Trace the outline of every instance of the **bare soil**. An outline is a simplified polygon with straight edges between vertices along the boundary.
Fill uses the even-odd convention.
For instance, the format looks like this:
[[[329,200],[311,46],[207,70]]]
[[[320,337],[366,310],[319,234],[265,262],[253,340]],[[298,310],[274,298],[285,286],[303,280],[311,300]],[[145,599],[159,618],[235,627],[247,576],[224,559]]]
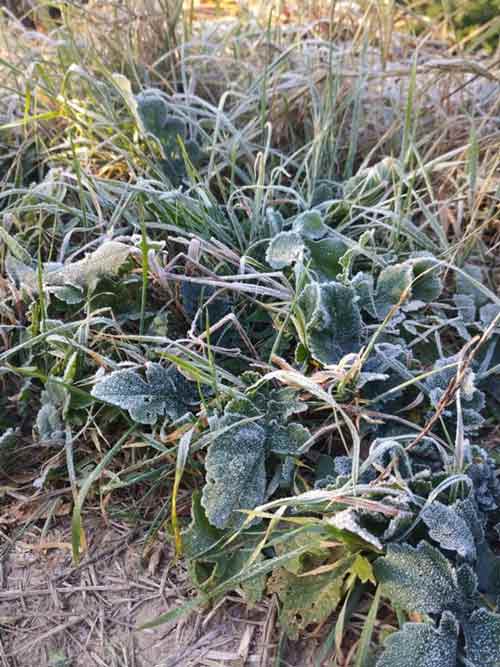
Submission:
[[[122,526],[95,522],[91,525],[86,524],[88,551],[81,564],[75,567],[71,559],[69,518],[64,518],[41,538],[39,528],[32,528],[15,543],[0,563],[0,667],[193,667],[197,666],[220,667],[270,666],[275,664],[276,642],[276,603],[271,598],[249,612],[236,596],[227,597],[212,609],[205,609],[173,624],[162,625],[152,630],[138,630],[140,626],[187,600],[193,594],[184,565],[174,562],[169,547],[158,545],[144,562],[144,539]],[[279,666],[301,667],[312,663],[312,655],[291,646],[292,653]]]

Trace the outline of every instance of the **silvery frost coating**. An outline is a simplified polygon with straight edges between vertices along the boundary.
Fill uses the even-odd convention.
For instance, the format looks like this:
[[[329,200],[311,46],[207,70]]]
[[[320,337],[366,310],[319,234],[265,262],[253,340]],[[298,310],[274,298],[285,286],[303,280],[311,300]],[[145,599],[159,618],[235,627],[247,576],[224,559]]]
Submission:
[[[389,636],[385,643],[385,649],[384,653],[377,663],[377,667],[457,667],[457,645],[459,626],[452,614],[444,613],[438,629],[431,624],[417,623],[407,623],[403,625],[401,630]]]
[[[426,542],[422,542],[415,548],[407,544],[399,545],[388,545],[386,556],[379,558],[375,564],[375,574],[382,587],[383,593],[395,604],[407,610],[430,614],[440,614],[447,608],[452,609],[461,608],[462,602],[462,595],[458,585],[456,572],[450,563],[440,551]]]
[[[45,289],[67,304],[75,304],[83,301],[85,289],[95,287],[101,279],[107,277],[111,278],[117,276],[131,253],[133,247],[120,242],[106,240],[95,250],[86,255],[83,259],[63,263],[47,262],[42,265],[41,279]],[[39,269],[34,262],[26,263],[29,259],[25,257],[23,261],[9,253],[6,263],[9,274],[21,288],[33,293],[37,292],[39,288]]]
[[[159,418],[167,416],[172,420],[179,419],[198,405],[199,399],[193,384],[186,380],[175,367],[165,368],[157,363],[151,363],[146,366],[145,379],[136,371],[127,369],[116,371],[104,377],[95,384],[91,392],[94,397],[128,411],[134,421],[144,424],[154,424]]]
[[[472,667],[498,667],[500,663],[500,616],[481,606],[482,600],[478,593],[478,579],[469,565],[462,565],[457,569],[435,548],[425,542],[421,542],[416,549],[407,544],[388,546],[387,555],[376,560],[374,570],[383,592],[394,604],[407,611],[429,614],[440,625],[436,627],[432,618],[426,623],[407,624],[387,639],[385,651],[377,662],[377,667],[399,667],[411,664],[415,667],[431,667],[444,664],[456,665],[456,657],[448,664],[448,655],[457,656],[457,638],[459,626],[465,641],[464,647],[461,640],[458,649],[466,658],[466,664]]]
[[[244,522],[245,514],[237,510],[249,510],[263,503],[267,496],[268,486],[266,459],[273,454],[282,458],[284,467],[289,459],[310,437],[309,431],[298,422],[288,422],[288,417],[304,408],[294,398],[294,393],[286,390],[272,390],[268,392],[263,389],[260,393],[233,400],[227,405],[223,416],[211,420],[213,439],[208,449],[205,463],[206,469],[206,484],[203,491],[202,502],[210,522],[219,528],[237,528]]]
[[[422,510],[421,517],[428,529],[430,538],[439,544],[441,548],[452,551],[454,551],[467,560],[472,560],[476,558],[476,548],[473,533],[463,517],[455,510],[455,506],[448,506],[435,500]]]
[[[335,282],[327,283],[312,283],[305,288],[301,294],[298,302],[305,315],[307,340],[309,349],[313,357],[326,364],[333,364],[337,362],[348,353],[360,351],[360,344],[362,320],[353,289]]]

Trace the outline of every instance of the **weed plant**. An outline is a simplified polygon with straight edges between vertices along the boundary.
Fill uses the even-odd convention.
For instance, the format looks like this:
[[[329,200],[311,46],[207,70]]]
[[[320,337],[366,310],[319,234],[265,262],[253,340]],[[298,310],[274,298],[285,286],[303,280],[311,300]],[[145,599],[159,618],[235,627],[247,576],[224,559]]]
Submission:
[[[197,596],[150,624],[174,620],[234,592],[250,607],[268,594],[277,596],[282,636],[293,640],[322,624],[324,640],[316,664],[392,667],[498,667],[500,660],[499,450],[500,352],[499,241],[500,105],[499,64],[480,51],[482,40],[451,44],[439,41],[446,18],[412,34],[416,13],[393,2],[302,4],[297,8],[242,7],[232,18],[201,20],[197,9],[172,0],[116,2],[60,3],[57,22],[39,6],[35,32],[4,11],[0,35],[0,269],[0,468],[4,503],[20,488],[43,504],[46,490],[64,488],[73,501],[72,531],[74,560],[85,555],[85,518],[100,503],[113,516],[145,531],[147,548],[166,535],[177,557],[187,564]],[[19,524],[0,546],[0,558],[27,527]]]

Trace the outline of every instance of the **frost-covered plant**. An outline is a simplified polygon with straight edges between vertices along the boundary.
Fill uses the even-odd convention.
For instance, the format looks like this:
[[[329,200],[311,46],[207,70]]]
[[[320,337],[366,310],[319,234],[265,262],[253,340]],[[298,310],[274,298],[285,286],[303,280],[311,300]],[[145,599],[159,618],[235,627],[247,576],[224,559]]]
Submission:
[[[92,394],[95,398],[128,411],[132,419],[141,424],[154,424],[160,417],[166,417],[173,421],[179,419],[199,405],[199,397],[195,387],[173,366],[166,368],[156,363],[151,363],[147,365],[144,378],[136,370],[128,369],[115,371],[99,379],[92,389]]]
[[[497,507],[494,501],[500,491],[500,483],[494,476],[494,467],[479,449],[474,450],[475,461],[466,467],[464,481],[456,480],[455,485],[465,484],[465,497],[452,500],[451,484],[443,485],[451,459],[437,448],[437,460],[442,462],[432,471],[419,462],[429,454],[428,444],[407,450],[397,441],[387,440],[373,443],[370,454],[361,470],[365,483],[375,479],[377,470],[392,471],[391,476],[403,486],[405,492],[391,503],[400,510],[392,519],[361,510],[355,511],[353,519],[363,530],[370,530],[375,538],[383,542],[386,554],[374,561],[374,576],[391,604],[410,613],[423,615],[422,622],[405,624],[387,639],[384,652],[377,661],[377,667],[395,667],[401,665],[424,667],[445,664],[455,665],[460,656],[468,660],[466,664],[496,666],[500,658],[500,615],[494,612],[500,596],[500,557],[494,554],[491,544],[491,527],[498,519]],[[322,488],[342,488],[348,480],[350,472],[349,459],[341,457],[335,461],[330,473],[318,486]]]
[[[251,510],[260,505],[281,485],[289,485],[293,471],[293,460],[310,436],[309,431],[298,422],[290,419],[295,415],[303,411],[305,406],[297,400],[292,390],[266,390],[263,386],[258,392],[250,387],[244,396],[231,400],[226,406],[222,415],[216,415],[210,419],[211,440],[205,461],[206,473],[206,484],[203,490],[202,502],[210,522],[218,528],[239,528],[246,518],[240,510]],[[272,470],[268,469],[267,460],[273,456],[279,464]]]
[[[186,157],[194,166],[200,161],[202,153],[200,148],[196,142],[188,138],[186,123],[180,118],[169,113],[168,106],[161,91],[156,89],[147,89],[135,97],[137,115],[143,132],[152,136],[159,142],[162,152],[161,166],[166,176],[175,187],[179,186],[186,175]]]

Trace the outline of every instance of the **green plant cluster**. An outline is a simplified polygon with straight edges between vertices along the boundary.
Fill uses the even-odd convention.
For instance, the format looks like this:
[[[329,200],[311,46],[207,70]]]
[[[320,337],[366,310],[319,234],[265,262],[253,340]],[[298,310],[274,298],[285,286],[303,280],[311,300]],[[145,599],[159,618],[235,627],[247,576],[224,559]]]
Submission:
[[[252,124],[245,101],[239,118],[198,97],[191,105],[152,86],[137,91],[123,74],[98,75],[70,65],[61,84],[66,97],[57,117],[71,137],[63,143],[58,135],[41,151],[38,134],[24,151],[39,150],[39,169],[28,166],[30,185],[25,185],[22,163],[4,166],[0,205],[1,271],[0,376],[5,388],[0,401],[0,471],[13,471],[19,446],[28,441],[48,457],[65,450],[66,466],[47,465],[34,483],[37,489],[70,484],[73,494],[73,556],[82,557],[85,499],[97,489],[112,496],[135,490],[161,504],[156,516],[131,515],[153,540],[167,519],[172,547],[187,565],[197,596],[151,624],[172,620],[236,591],[250,607],[269,595],[277,596],[282,635],[295,640],[319,624],[328,628],[327,649],[340,649],[352,622],[357,667],[498,667],[500,663],[500,483],[498,441],[500,398],[500,301],[481,234],[465,246],[451,240],[440,223],[430,181],[435,167],[449,168],[450,155],[424,165],[411,122],[401,125],[401,153],[358,158],[355,130],[327,175],[314,173],[314,165],[326,164],[324,134],[312,139],[306,158],[271,145],[266,125]],[[462,196],[477,216],[478,149],[472,137]],[[2,129],[1,143],[17,149],[26,120],[20,114]],[[345,115],[362,103],[355,97]]]

